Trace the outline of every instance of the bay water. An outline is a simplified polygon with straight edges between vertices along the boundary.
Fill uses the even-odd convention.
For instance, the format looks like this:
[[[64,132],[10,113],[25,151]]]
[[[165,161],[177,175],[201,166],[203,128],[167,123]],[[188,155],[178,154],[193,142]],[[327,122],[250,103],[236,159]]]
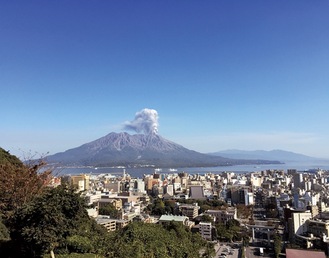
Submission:
[[[315,160],[317,161],[293,162],[286,162],[283,164],[275,164],[253,165],[239,165],[229,166],[207,167],[197,167],[175,168],[161,168],[147,167],[141,168],[107,167],[58,167],[54,169],[54,175],[65,175],[88,174],[111,174],[115,176],[123,175],[124,172],[134,178],[143,178],[144,174],[155,174],[153,173],[163,174],[178,173],[185,172],[189,174],[205,174],[207,173],[220,174],[223,172],[227,172],[242,173],[262,171],[269,170],[284,170],[285,172],[289,169],[296,169],[300,172],[311,172],[315,171],[319,169],[325,170],[329,170],[329,160]]]

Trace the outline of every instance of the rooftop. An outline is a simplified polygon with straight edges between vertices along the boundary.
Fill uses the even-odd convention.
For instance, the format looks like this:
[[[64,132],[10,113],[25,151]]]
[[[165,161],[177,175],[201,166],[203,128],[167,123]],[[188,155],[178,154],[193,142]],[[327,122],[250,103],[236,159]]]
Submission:
[[[189,218],[185,216],[171,215],[162,215],[159,220],[160,221],[172,221],[183,222]]]
[[[294,249],[286,249],[286,257],[289,258],[326,258],[325,253],[322,251],[310,251]]]

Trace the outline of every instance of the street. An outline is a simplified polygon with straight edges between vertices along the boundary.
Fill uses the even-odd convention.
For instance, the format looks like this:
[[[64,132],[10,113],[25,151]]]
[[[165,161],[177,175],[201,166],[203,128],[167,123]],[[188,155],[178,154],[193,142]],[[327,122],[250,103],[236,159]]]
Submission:
[[[224,243],[218,243],[215,245],[216,255],[213,257],[218,258],[238,258],[239,254],[239,248],[234,247],[234,248],[230,246],[232,244]]]
[[[260,247],[253,247],[247,246],[249,247],[245,247],[245,258],[251,258],[270,257],[268,253],[265,252],[261,257],[258,252],[259,248]]]

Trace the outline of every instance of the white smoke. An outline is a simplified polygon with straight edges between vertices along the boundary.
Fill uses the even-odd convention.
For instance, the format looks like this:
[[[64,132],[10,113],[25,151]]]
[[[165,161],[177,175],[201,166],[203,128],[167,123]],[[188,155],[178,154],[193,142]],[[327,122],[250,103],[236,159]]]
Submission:
[[[147,135],[152,134],[157,134],[158,132],[158,125],[159,127],[158,120],[158,114],[156,110],[152,109],[145,108],[135,114],[135,118],[133,121],[129,121],[124,123],[124,129],[127,130],[133,130],[137,132],[138,133],[143,133]]]

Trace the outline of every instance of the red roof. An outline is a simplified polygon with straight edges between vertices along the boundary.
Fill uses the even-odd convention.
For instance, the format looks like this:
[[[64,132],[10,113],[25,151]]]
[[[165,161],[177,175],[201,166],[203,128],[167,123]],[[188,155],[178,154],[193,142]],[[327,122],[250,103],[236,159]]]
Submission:
[[[325,253],[322,251],[312,251],[306,250],[290,249],[286,249],[286,258],[326,258]]]

